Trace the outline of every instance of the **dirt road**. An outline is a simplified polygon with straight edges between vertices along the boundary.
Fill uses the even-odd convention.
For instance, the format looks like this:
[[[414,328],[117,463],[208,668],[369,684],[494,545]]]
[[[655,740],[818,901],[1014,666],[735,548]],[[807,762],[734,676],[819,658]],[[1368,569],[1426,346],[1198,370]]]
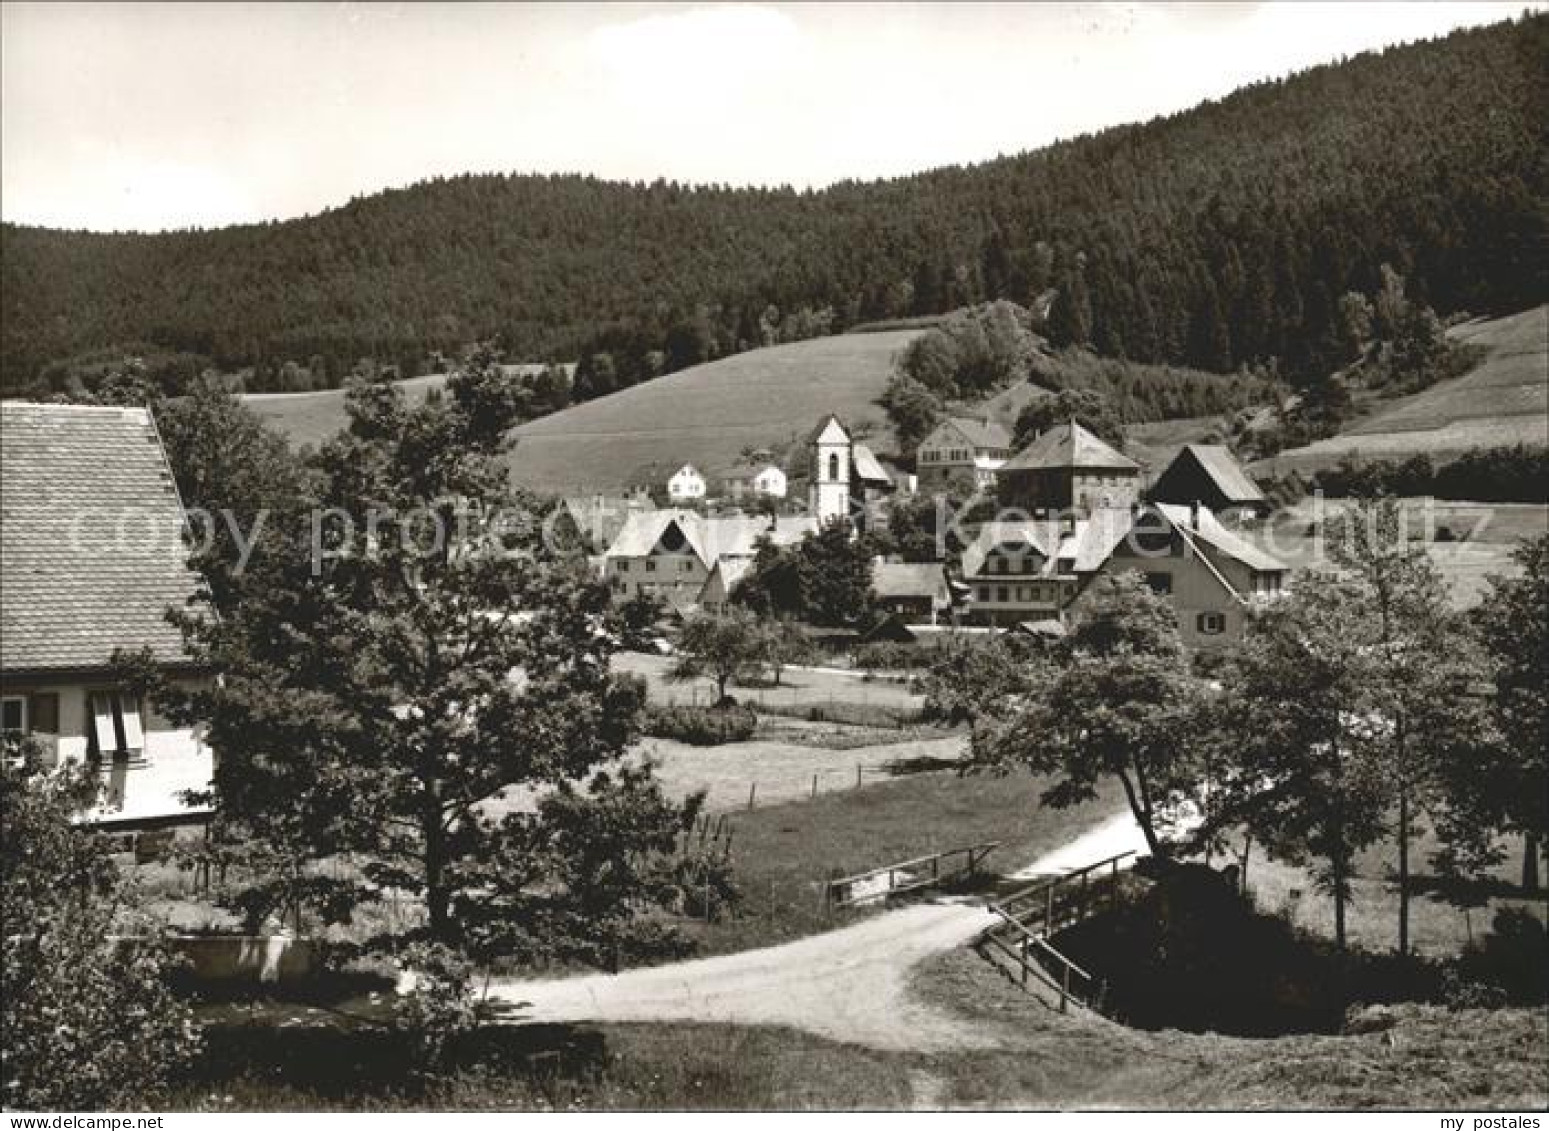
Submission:
[[[907,990],[909,968],[932,954],[965,944],[992,921],[989,911],[965,899],[944,899],[891,911],[848,927],[779,946],[610,975],[597,975],[543,982],[496,982],[489,997],[513,1010],[514,1021],[691,1021],[787,1025],[829,1038],[887,1050],[942,1051],[995,1045],[994,1037],[917,1001]],[[1061,872],[1144,845],[1128,812],[1106,821],[1015,873],[1019,878]]]

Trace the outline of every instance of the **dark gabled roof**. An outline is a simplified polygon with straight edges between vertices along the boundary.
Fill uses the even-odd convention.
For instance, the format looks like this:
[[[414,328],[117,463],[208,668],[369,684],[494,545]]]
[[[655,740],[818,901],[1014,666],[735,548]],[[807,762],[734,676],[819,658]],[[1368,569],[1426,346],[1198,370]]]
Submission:
[[[0,670],[8,672],[91,671],[107,668],[114,649],[149,649],[157,660],[171,665],[189,662],[180,632],[165,619],[169,607],[183,607],[198,591],[198,576],[186,566],[183,511],[158,433],[147,409],[0,403]]]
[[[1139,465],[1113,448],[1079,423],[1075,421],[1050,428],[1004,465],[1003,471],[1076,468],[1139,471]]]
[[[1238,462],[1230,449],[1222,445],[1188,444],[1183,447],[1173,461],[1157,480],[1157,488],[1162,487],[1169,473],[1186,457],[1192,458],[1216,487],[1226,501],[1237,504],[1266,502],[1263,493]]]

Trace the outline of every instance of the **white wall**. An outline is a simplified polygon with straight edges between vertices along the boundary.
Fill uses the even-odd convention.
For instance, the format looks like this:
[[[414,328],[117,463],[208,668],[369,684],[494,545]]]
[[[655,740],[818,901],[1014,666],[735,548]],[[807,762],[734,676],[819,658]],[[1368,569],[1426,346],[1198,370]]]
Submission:
[[[100,807],[89,814],[92,819],[107,822],[194,816],[203,811],[188,808],[177,796],[183,790],[208,788],[213,772],[213,754],[193,729],[175,726],[148,703],[142,705],[145,756],[123,767],[123,808]],[[55,693],[59,699],[57,758],[61,761],[84,761],[88,750],[88,729],[91,724],[87,700],[88,691],[110,689],[109,681],[12,683],[8,679],[5,690],[9,694]],[[111,759],[104,759],[104,780],[111,771]]]

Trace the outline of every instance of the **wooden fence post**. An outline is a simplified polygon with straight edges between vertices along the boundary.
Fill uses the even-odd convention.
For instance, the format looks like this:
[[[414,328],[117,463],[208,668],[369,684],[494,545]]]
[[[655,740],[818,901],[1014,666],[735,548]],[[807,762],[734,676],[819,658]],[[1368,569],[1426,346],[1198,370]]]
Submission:
[[[756,782],[750,784],[748,803],[748,808],[750,811],[754,809],[756,794]]]
[[[1068,1012],[1068,1007],[1070,972],[1070,965],[1068,961],[1063,966],[1062,976],[1060,1006],[1060,1010],[1062,1014]]]
[[[1050,881],[1045,888],[1045,917],[1044,936],[1049,936],[1052,931],[1054,890],[1054,882]]]

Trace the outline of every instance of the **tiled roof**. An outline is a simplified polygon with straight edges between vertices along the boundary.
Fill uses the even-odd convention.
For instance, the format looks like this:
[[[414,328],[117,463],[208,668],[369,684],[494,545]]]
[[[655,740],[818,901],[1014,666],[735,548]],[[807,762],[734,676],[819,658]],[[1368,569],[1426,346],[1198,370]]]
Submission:
[[[105,669],[115,648],[148,649],[163,663],[188,662],[180,632],[165,620],[168,607],[183,607],[198,590],[197,576],[185,564],[187,551],[182,540],[184,515],[158,434],[147,409],[0,403],[0,669],[9,673]]]
[[[1050,428],[1006,464],[1004,470],[1067,468],[1117,469],[1139,471],[1139,465],[1103,441],[1079,423],[1071,422]]]
[[[1239,561],[1251,569],[1264,572],[1286,572],[1289,568],[1286,564],[1221,525],[1208,508],[1200,507],[1196,510],[1189,506],[1166,504],[1154,504],[1181,533]]]
[[[647,496],[612,496],[597,495],[567,497],[562,501],[579,528],[591,540],[593,545],[606,546],[616,538],[631,514],[655,511],[655,504]]]
[[[852,460],[856,476],[859,480],[886,483],[891,483],[891,477],[874,454],[867,446],[860,444],[852,444]]]
[[[928,597],[944,606],[949,600],[944,569],[940,563],[911,563],[877,562],[873,568],[872,587],[878,599],[917,597]]]
[[[1031,547],[1045,559],[1045,572],[1052,571],[1057,543],[1056,531],[1052,523],[1033,520],[1019,521],[991,521],[983,524],[974,542],[964,549],[961,562],[962,575],[966,577],[978,577],[989,554],[998,547],[1020,548]]]
[[[1091,516],[1075,521],[1074,529],[1062,542],[1059,556],[1062,561],[1068,561],[1073,572],[1080,574],[1092,573],[1101,568],[1133,527],[1134,517],[1127,508],[1099,508]]]
[[[692,550],[708,569],[724,557],[749,557],[755,553],[757,540],[767,532],[779,543],[781,535],[768,518],[757,516],[728,516],[706,517],[690,510],[677,509],[631,514],[607,552],[609,558],[635,558],[650,555],[674,522],[684,536],[686,548]]]
[[[962,417],[950,417],[944,423],[954,428],[975,448],[1009,449],[1013,440],[1011,432],[1001,423],[974,418]]]

